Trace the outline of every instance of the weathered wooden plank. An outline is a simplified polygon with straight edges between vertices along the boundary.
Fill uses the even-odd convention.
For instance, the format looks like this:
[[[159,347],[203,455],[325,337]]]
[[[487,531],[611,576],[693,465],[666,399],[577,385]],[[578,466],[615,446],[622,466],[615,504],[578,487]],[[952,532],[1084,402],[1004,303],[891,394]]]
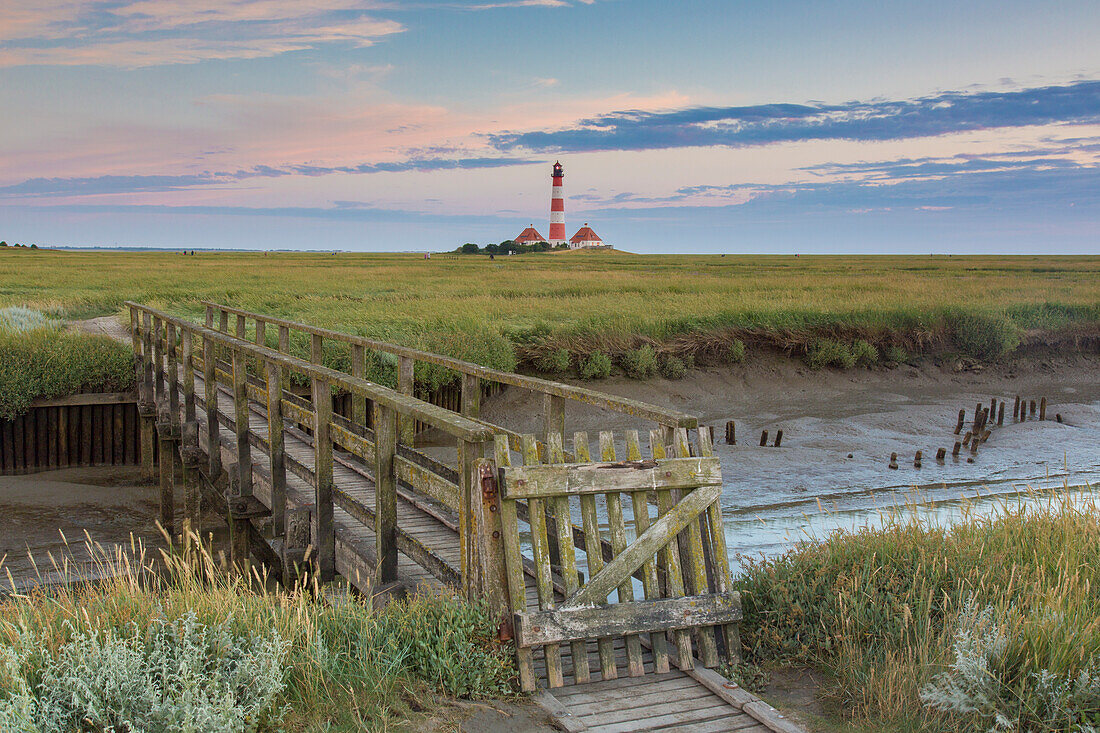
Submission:
[[[392,408],[375,403],[374,420],[376,441],[375,448],[374,475],[376,557],[379,564],[379,583],[389,583],[397,580],[397,502],[394,463],[397,441],[397,414]]]
[[[513,612],[525,611],[527,606],[524,568],[519,538],[519,533],[515,501],[501,500],[501,525],[510,607]],[[526,692],[535,690],[535,680],[532,662],[533,657],[531,648],[517,648],[517,666],[520,676],[521,689]],[[495,439],[495,459],[498,468],[509,466],[511,462],[508,437],[498,435]]]
[[[535,498],[528,502],[532,540],[532,548],[536,570],[536,582],[538,590],[539,606],[542,611],[554,608],[554,598],[551,574],[545,510],[541,499]],[[553,644],[543,648],[547,670],[547,678],[551,688],[561,687],[564,683],[562,673],[559,645]],[[523,456],[525,465],[537,464],[539,460],[537,445],[534,436],[525,434]]]
[[[668,534],[667,541],[658,552],[658,564],[664,567],[666,571],[667,597],[682,597],[685,593],[677,536],[681,528]],[[693,665],[693,660],[690,635],[685,631],[674,631],[673,636],[676,652],[676,664],[682,671]],[[651,449],[654,459],[666,458],[667,437],[664,430],[651,430],[650,435]],[[673,512],[674,503],[671,490],[657,491],[659,522]],[[688,498],[698,502],[705,488],[692,493]],[[714,500],[721,493],[719,488],[709,499]],[[710,500],[698,509],[703,511]]]
[[[327,381],[315,377],[312,381],[312,395],[315,413],[314,432],[314,483],[313,539],[316,553],[317,573],[321,582],[330,582],[335,574],[335,539],[333,523],[333,463],[330,425],[332,418],[332,406],[330,386]]]
[[[398,356],[398,392],[407,396],[413,396],[415,391],[415,360],[405,356]],[[399,418],[399,442],[411,446],[414,442],[416,417],[406,415]]]
[[[236,442],[237,495],[244,498],[253,496],[253,482],[251,452],[251,445],[249,439],[249,423],[250,413],[247,388],[247,357],[243,349],[234,349],[232,355],[232,375],[234,418],[234,427]],[[240,318],[238,318],[238,330],[240,330]]]
[[[585,540],[584,545],[590,574],[599,572],[603,567],[602,538],[600,534],[595,495],[587,494],[579,496]],[[617,675],[612,639],[608,638],[599,638],[598,643],[602,679],[614,679]],[[587,432],[575,432],[573,440],[573,452],[578,462],[589,462],[591,458]]]
[[[136,399],[135,392],[120,392],[118,393],[83,393],[48,399],[42,399],[31,401],[29,408],[54,407],[62,407],[82,405],[107,405],[133,403]]]
[[[700,529],[701,523],[705,518],[705,509],[701,517],[689,523],[681,537],[686,536],[686,557],[685,570],[686,592],[690,595],[700,595],[708,592],[706,565]],[[715,667],[718,663],[717,648],[712,628],[702,628],[695,631],[700,655],[706,667]],[[678,457],[684,458],[691,453],[686,429],[678,428],[673,435]],[[714,460],[717,464],[717,459],[703,459]],[[721,483],[719,470],[719,484]]]
[[[272,513],[272,532],[277,538],[285,534],[287,502],[286,493],[286,473],[284,431],[282,408],[282,391],[283,387],[281,368],[275,363],[265,362],[265,373],[267,388],[268,446],[270,479],[271,483],[270,506]]]
[[[556,521],[556,535],[561,571],[567,596],[573,595],[579,588],[569,497],[559,495],[551,499]],[[571,652],[574,664],[574,680],[579,684],[590,681],[590,674],[584,641],[574,641],[571,645]],[[563,438],[559,431],[547,434],[547,455],[548,461],[555,464],[564,462]]]
[[[712,547],[712,559],[714,582],[714,590],[720,593],[725,592],[732,586],[732,577],[726,541],[720,499],[708,506],[705,518],[705,524]],[[722,628],[724,649],[729,661],[738,662],[741,658],[741,645],[738,625],[732,624]],[[701,428],[697,437],[701,456],[713,456],[713,448],[709,434]]]
[[[606,495],[610,536],[614,555],[610,562],[622,555],[628,546],[622,509],[621,496],[615,491]],[[625,639],[627,653],[628,671],[631,676],[639,676],[644,674],[640,641],[638,635],[627,635]],[[616,451],[613,433],[609,431],[601,431],[599,438],[599,445],[602,460],[612,462],[616,461]],[[627,577],[617,585],[617,596],[620,604],[629,603],[634,599],[632,578]],[[606,563],[600,571],[592,570],[594,576],[606,571]],[[601,604],[606,603],[607,593],[597,602]]]
[[[674,458],[661,460],[514,467],[504,472],[503,490],[506,496],[520,498],[589,494],[693,488],[700,486],[716,486],[722,484],[718,458],[706,458]]]
[[[650,526],[648,491],[638,491],[631,494],[632,505],[636,535],[642,535]],[[643,587],[646,599],[658,599],[661,595],[656,562],[654,557],[650,557],[643,563]],[[657,672],[667,672],[669,668],[667,641],[664,634],[652,634],[650,640]],[[641,460],[641,450],[638,432],[630,429],[626,434],[627,460]]]
[[[732,623],[741,619],[740,595],[736,592],[665,599],[639,600],[634,602],[578,608],[561,607],[551,611],[532,611],[515,614],[514,623],[516,643],[521,646],[537,646],[549,643],[616,635],[622,635]]]
[[[590,578],[585,587],[566,600],[563,606],[575,608],[600,604],[622,582],[630,577],[648,558],[675,538],[676,534],[703,511],[722,492],[720,487],[707,486],[695,490],[675,506],[669,506],[657,520],[619,555],[606,565],[602,571]],[[681,578],[678,595],[683,595]]]

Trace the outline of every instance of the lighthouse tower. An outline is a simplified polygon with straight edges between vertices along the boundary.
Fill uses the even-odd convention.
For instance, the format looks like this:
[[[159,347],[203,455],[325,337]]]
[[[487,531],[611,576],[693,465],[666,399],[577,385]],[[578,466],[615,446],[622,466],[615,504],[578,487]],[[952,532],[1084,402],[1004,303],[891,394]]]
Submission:
[[[564,177],[563,168],[560,162],[555,162],[552,171],[552,193],[548,241],[551,246],[567,243],[564,213],[563,183]]]

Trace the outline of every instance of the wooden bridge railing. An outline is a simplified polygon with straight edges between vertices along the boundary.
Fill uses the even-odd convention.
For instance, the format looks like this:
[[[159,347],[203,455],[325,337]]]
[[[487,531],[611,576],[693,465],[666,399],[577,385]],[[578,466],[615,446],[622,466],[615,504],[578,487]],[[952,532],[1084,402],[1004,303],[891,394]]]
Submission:
[[[453,580],[441,561],[396,525],[396,502],[399,480],[457,507],[461,555],[461,582],[468,595],[480,595],[478,548],[470,503],[477,489],[474,473],[487,441],[493,440],[494,430],[468,418],[374,383],[320,365],[320,336],[315,336],[312,361],[288,355],[288,325],[280,325],[277,350],[241,338],[244,329],[239,319],[236,336],[220,331],[129,301],[133,348],[138,355],[139,397],[143,443],[153,441],[154,423],[160,444],[162,502],[162,525],[172,531],[173,440],[180,442],[185,488],[185,521],[197,523],[199,480],[198,457],[206,453],[208,481],[223,476],[219,432],[223,425],[235,431],[236,471],[227,477],[226,510],[232,521],[232,552],[240,563],[247,564],[251,517],[270,515],[274,535],[284,554],[284,568],[294,557],[293,524],[300,534],[301,518],[287,509],[286,474],[288,468],[312,484],[315,492],[310,533],[317,576],[325,582],[335,575],[334,506],[356,510],[333,484],[333,448],[340,447],[374,468],[375,508],[366,519],[374,522],[378,586],[396,580],[398,548],[446,582]],[[456,467],[414,461],[399,443],[398,422],[417,419],[452,437],[457,449]],[[283,450],[284,417],[310,428],[315,461],[312,470],[293,461]],[[363,405],[372,404],[374,430],[332,414],[332,390],[349,392]],[[269,454],[269,467],[262,477],[270,489],[269,507],[254,497],[253,446]],[[267,439],[249,430],[250,400],[267,408]],[[201,369],[207,452],[199,444],[195,371]],[[304,400],[285,389],[288,374],[296,372],[311,383],[312,400]],[[233,401],[232,419],[218,413],[219,386],[229,387]],[[249,362],[259,369],[262,378],[249,373]]]
[[[351,350],[351,373],[356,376],[363,376],[367,349],[397,356],[397,391],[411,397],[415,389],[414,368],[416,363],[434,364],[457,372],[461,379],[461,414],[489,425],[496,433],[508,435],[512,450],[522,450],[522,437],[517,433],[481,419],[480,381],[526,389],[542,395],[543,424],[539,444],[540,453],[545,454],[545,439],[550,433],[565,433],[565,413],[567,401],[594,406],[656,423],[667,444],[671,444],[674,431],[679,428],[693,429],[698,426],[698,418],[685,413],[585,388],[489,368],[463,360],[248,311],[209,301],[201,301],[205,307],[206,326],[228,333],[230,316],[235,318],[234,328],[238,338],[247,338],[249,321],[252,325],[251,332],[257,343],[265,343],[268,327],[278,329],[280,349],[285,351],[292,330],[310,336],[311,361],[320,363],[324,340],[329,340],[349,345]],[[406,419],[400,426],[402,436],[411,444],[413,424]],[[355,405],[353,417],[357,422],[367,414],[365,405]]]

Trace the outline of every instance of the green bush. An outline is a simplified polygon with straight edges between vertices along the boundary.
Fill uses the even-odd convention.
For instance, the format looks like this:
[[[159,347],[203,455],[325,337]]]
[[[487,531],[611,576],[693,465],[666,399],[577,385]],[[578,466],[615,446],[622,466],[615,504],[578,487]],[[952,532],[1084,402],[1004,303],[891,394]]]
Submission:
[[[0,417],[10,419],[25,412],[33,400],[58,397],[81,392],[122,392],[134,389],[134,355],[128,347],[104,336],[91,335],[54,329],[35,329],[23,332],[0,332]]]
[[[879,352],[871,343],[862,339],[858,339],[852,344],[851,351],[858,365],[869,367],[874,366],[879,361]]]
[[[610,375],[612,364],[610,357],[605,353],[601,351],[595,351],[580,360],[578,372],[580,378],[587,380],[603,379]]]
[[[674,355],[668,355],[660,361],[660,373],[667,379],[674,380],[683,379],[687,372],[687,366],[684,360]]]
[[[536,369],[541,372],[555,374],[567,372],[570,366],[571,359],[569,351],[564,348],[557,348],[542,354],[536,359],[535,364]]]
[[[739,339],[734,339],[727,349],[726,358],[729,363],[740,363],[744,360],[745,354],[745,344]]]
[[[901,364],[908,362],[909,357],[906,351],[900,347],[895,345],[887,347],[885,354],[885,360],[892,363]]]
[[[856,365],[856,357],[848,346],[838,341],[822,338],[812,340],[807,348],[806,363],[813,369],[819,369],[829,366],[845,369],[850,369]]]
[[[628,351],[621,358],[621,365],[626,374],[634,379],[647,379],[657,372],[658,362],[656,351],[649,345],[645,345],[640,348]]]
[[[955,345],[964,353],[985,361],[993,361],[1013,351],[1020,344],[1018,328],[1005,316],[965,312],[954,312],[949,315],[948,320]]]

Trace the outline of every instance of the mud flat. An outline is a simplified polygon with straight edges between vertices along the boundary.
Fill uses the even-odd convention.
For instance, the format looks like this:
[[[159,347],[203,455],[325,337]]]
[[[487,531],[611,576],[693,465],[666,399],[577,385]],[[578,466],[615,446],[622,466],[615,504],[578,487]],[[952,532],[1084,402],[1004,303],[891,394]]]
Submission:
[[[834,528],[873,524],[884,510],[905,510],[913,502],[936,501],[935,513],[947,520],[963,510],[992,511],[1000,500],[1043,488],[1095,484],[1100,477],[1100,357],[1093,354],[1024,359],[974,370],[977,365],[955,361],[870,370],[814,371],[779,355],[771,359],[754,356],[751,363],[731,368],[698,370],[680,381],[611,379],[595,383],[598,389],[697,414],[703,424],[714,426],[717,452],[722,461],[725,484],[723,503],[730,553],[777,553],[801,537],[820,536]],[[991,398],[1008,401],[1004,426],[995,427],[971,464],[968,448],[952,459],[958,410],[965,409],[969,424],[978,401],[988,407]],[[538,432],[541,407],[519,390],[509,390],[486,405],[485,416],[491,421],[521,414],[522,418],[501,423],[514,430]],[[627,417],[571,404],[567,406],[566,430],[594,431],[638,426]],[[1027,400],[1048,399],[1047,419],[1015,423],[1010,415],[1016,394]],[[728,419],[736,422],[737,445],[724,445],[724,427]],[[758,446],[762,430],[769,430],[768,447]],[[924,452],[920,469],[912,465],[916,450]],[[897,452],[899,469],[888,469],[890,455]],[[773,447],[775,432],[783,429],[782,447]],[[934,459],[939,447],[948,453],[942,465]]]
[[[41,581],[54,582],[64,573],[74,577],[96,577],[97,569],[91,562],[85,542],[87,535],[108,550],[114,547],[131,548],[131,537],[151,548],[164,544],[155,522],[159,510],[157,489],[140,481],[137,467],[96,467],[67,469],[30,475],[0,477],[0,557],[4,558],[0,573],[0,589],[10,592],[12,580],[18,590]],[[66,571],[58,572],[67,557],[69,565]]]

